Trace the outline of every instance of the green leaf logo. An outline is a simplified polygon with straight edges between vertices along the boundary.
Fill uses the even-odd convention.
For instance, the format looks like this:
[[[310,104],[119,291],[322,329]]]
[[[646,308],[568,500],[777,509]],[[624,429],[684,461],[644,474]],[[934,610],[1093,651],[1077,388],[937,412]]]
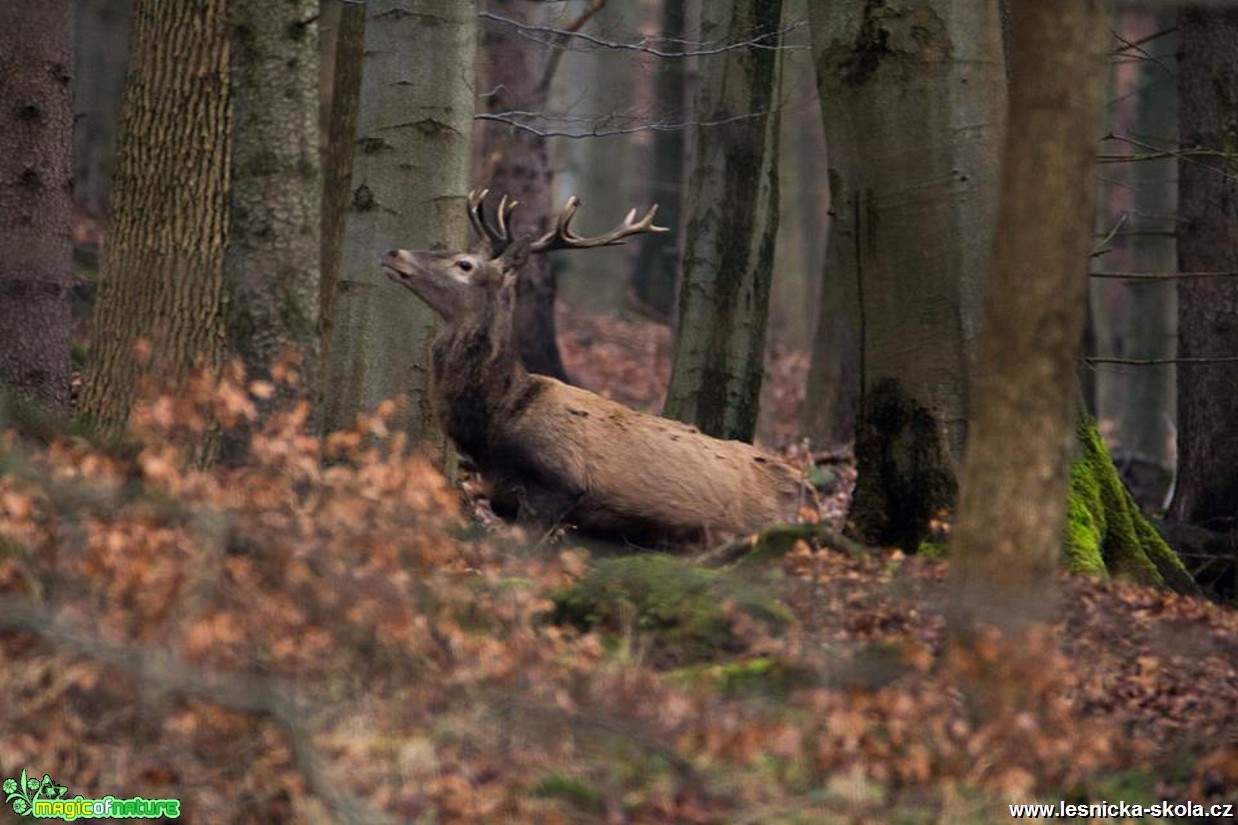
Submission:
[[[62,799],[67,791],[66,786],[59,785],[46,773],[41,780],[28,776],[24,768],[19,778],[5,778],[0,786],[5,796],[5,802],[10,804],[14,812],[19,815],[27,815],[33,812],[35,801],[41,798],[50,799]]]

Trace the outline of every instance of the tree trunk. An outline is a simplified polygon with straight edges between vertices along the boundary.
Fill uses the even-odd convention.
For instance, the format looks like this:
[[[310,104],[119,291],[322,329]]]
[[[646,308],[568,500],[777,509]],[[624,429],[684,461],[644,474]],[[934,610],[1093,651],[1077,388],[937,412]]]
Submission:
[[[952,573],[962,627],[974,618],[1001,623],[1019,619],[1045,607],[1062,546],[1070,462],[1076,428],[1077,360],[1084,321],[1097,137],[1103,120],[1103,64],[1107,19],[1101,0],[1016,0],[1011,4],[1010,113],[1002,176],[997,235],[984,302],[984,331],[977,348],[970,441],[960,477],[960,500],[952,547]]]
[[[916,547],[933,519],[953,506],[966,431],[968,379],[984,269],[988,264],[994,221],[998,151],[1005,109],[1005,77],[997,0],[971,4],[932,0],[893,5],[872,2],[816,0],[809,5],[813,44],[830,162],[832,220],[827,265],[847,270],[825,281],[859,284],[860,416],[856,444],[859,473],[852,514],[857,530],[868,542]]]
[[[521,206],[514,214],[514,234],[544,234],[552,223],[551,174],[544,137],[497,122],[483,123],[479,153],[480,184],[493,190],[496,197],[504,193],[520,202]],[[483,24],[478,65],[478,87],[487,91],[481,101],[487,112],[524,111],[545,111],[549,86],[543,83],[549,50],[533,48],[529,40],[508,24],[487,19]],[[554,310],[557,291],[556,279],[549,258],[536,255],[522,272],[517,288],[515,335],[519,357],[530,372],[568,380],[558,351]],[[541,20],[540,12],[526,0],[485,0],[488,11],[533,26]]]
[[[1129,241],[1130,256],[1136,271],[1169,272],[1176,268],[1177,259],[1173,233],[1176,227],[1178,162],[1172,157],[1135,162],[1130,170],[1133,195],[1134,229],[1155,234],[1133,234]],[[1174,402],[1174,365],[1133,368],[1127,377],[1127,392],[1122,402],[1118,429],[1123,450],[1137,458],[1159,468],[1167,464],[1170,415]],[[1157,58],[1142,60],[1137,85],[1140,90],[1132,132],[1137,139],[1158,147],[1177,146],[1177,35],[1171,32],[1145,47]],[[1128,284],[1131,299],[1126,356],[1135,359],[1173,358],[1177,293],[1174,281],[1151,281]],[[1142,35],[1174,29],[1178,10],[1164,8],[1157,13],[1141,12],[1147,22],[1138,30]]]
[[[124,86],[128,48],[131,0],[78,0],[74,3],[76,16],[76,37],[74,94],[77,117],[74,133],[74,172],[73,195],[78,206],[87,214],[98,217],[106,216],[113,171],[116,132]]]
[[[69,411],[71,243],[70,239],[73,114],[72,108],[73,8],[70,0],[51,0],[34,4],[18,0],[5,0],[0,3],[0,100],[4,101],[0,139],[0,383],[56,414]]]
[[[333,72],[326,124],[326,136],[322,175],[322,219],[320,265],[319,344],[321,364],[330,364],[330,344],[334,330],[335,304],[345,227],[352,199],[351,183],[353,156],[356,143],[366,21],[365,4],[341,2],[337,17],[338,28],[334,35]],[[328,394],[325,379],[317,390],[322,398]],[[324,378],[329,372],[324,368],[321,372]]]
[[[389,282],[378,265],[377,252],[398,246],[416,249],[461,249],[467,244],[465,199],[474,98],[473,73],[475,13],[474,3],[455,0],[373,0],[367,4],[363,77],[351,182],[351,208],[345,229],[336,300],[336,315],[331,345],[325,418],[328,429],[350,424],[356,413],[373,409],[381,400],[406,393],[412,402],[395,423],[416,439],[442,440],[433,420],[427,391],[430,379],[429,346],[438,326],[433,311]]]
[[[1183,147],[1208,149],[1226,155],[1198,157],[1180,165],[1180,225],[1178,239],[1178,258],[1180,271],[1238,271],[1238,253],[1234,229],[1238,222],[1238,163],[1233,159],[1238,131],[1238,102],[1233,94],[1238,85],[1238,9],[1217,7],[1181,10],[1179,22],[1180,54],[1180,132]],[[1238,511],[1238,425],[1233,403],[1238,396],[1238,362],[1179,365],[1178,432],[1179,468],[1176,495],[1171,510],[1174,518],[1218,529],[1233,529]],[[1238,277],[1185,279],[1179,286],[1179,357],[1183,359],[1238,355]]]
[[[804,434],[819,446],[846,443],[854,437],[858,396],[858,335],[859,293],[856,272],[854,244],[834,241],[838,215],[831,206],[826,251],[802,423]]]
[[[197,3],[169,3],[162,0],[135,0],[129,66],[118,139],[109,231],[91,340],[91,360],[81,396],[81,411],[106,438],[121,434],[133,401],[139,366],[133,351],[138,339],[149,341],[153,367],[171,379],[183,377],[197,365],[218,366],[224,350],[222,261],[228,222],[227,200],[230,156],[229,43],[225,0],[207,0]]]
[[[642,310],[660,321],[669,322],[674,313],[679,265],[676,237],[648,238],[641,242],[632,274],[633,293]],[[652,133],[652,163],[649,200],[659,205],[659,223],[674,230],[680,225],[681,201],[684,182],[684,130],[675,129]],[[651,69],[655,72],[655,110],[659,119],[671,121],[686,108],[684,77],[685,59],[656,59]],[[671,49],[685,35],[685,12],[683,0],[663,0],[660,35]]]
[[[677,330],[665,415],[694,424],[713,436],[751,441],[755,432],[763,367],[766,322],[778,217],[777,147],[778,128],[781,0],[734,0],[709,4],[702,15],[702,40],[736,42],[762,37],[762,48],[750,46],[703,59],[693,107],[693,120],[706,124],[693,127],[690,139],[696,144],[689,176],[689,214]]]
[[[241,358],[250,379],[270,380],[273,363],[287,350],[299,352],[304,387],[314,387],[317,380],[321,187],[318,132],[319,107],[318,74],[317,0],[298,0],[272,5],[264,0],[231,0],[233,133],[231,175],[231,221],[224,263],[229,351]],[[262,406],[266,409],[289,397],[282,391]]]
[[[575,112],[595,118],[579,131],[596,129],[605,135],[581,140],[567,140],[549,144],[556,188],[561,197],[576,193],[585,205],[579,220],[582,230],[609,227],[627,208],[647,208],[650,172],[649,151],[639,143],[650,134],[605,134],[613,126],[608,113],[623,115],[639,110],[641,96],[652,99],[651,56],[604,48],[565,51],[557,76],[560,80],[547,107],[554,112]],[[559,297],[573,307],[599,313],[617,314],[627,308],[636,256],[648,244],[658,244],[666,239],[649,235],[631,244],[594,250],[587,255],[558,255],[552,260]],[[647,2],[617,2],[610,0],[588,24],[603,37],[625,42],[637,37]],[[671,227],[675,242],[683,236],[674,224],[665,223],[659,210],[659,224]],[[682,118],[682,106],[675,115]]]

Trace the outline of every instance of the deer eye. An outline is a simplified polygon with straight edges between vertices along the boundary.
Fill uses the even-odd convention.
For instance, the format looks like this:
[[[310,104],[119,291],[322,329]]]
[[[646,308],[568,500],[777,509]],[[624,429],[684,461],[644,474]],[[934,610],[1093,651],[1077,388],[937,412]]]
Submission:
[[[467,259],[462,259],[456,262],[455,267],[464,272],[469,272],[473,270],[474,266],[473,262]]]

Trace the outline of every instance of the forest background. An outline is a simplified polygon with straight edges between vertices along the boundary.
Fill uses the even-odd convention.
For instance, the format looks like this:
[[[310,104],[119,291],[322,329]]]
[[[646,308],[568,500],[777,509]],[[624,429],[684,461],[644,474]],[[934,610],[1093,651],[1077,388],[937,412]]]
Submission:
[[[846,2],[308,2],[0,3],[5,97],[15,101],[4,136],[0,371],[11,390],[1,489],[0,619],[6,690],[0,775],[45,774],[81,793],[185,798],[190,818],[259,821],[988,821],[1011,800],[1124,798],[1223,804],[1237,782],[1235,637],[1232,601],[1238,438],[1229,403],[1238,375],[1231,198],[1237,13],[1225,4]],[[428,402],[434,315],[382,277],[376,255],[389,247],[465,249],[465,192],[478,184],[519,199],[518,230],[546,231],[568,193],[585,200],[580,223],[600,227],[654,201],[670,236],[538,262],[521,278],[516,336],[525,365],[727,438],[759,439],[797,463],[824,494],[821,512],[701,558],[580,549],[574,535],[524,535],[495,523],[438,430]]]

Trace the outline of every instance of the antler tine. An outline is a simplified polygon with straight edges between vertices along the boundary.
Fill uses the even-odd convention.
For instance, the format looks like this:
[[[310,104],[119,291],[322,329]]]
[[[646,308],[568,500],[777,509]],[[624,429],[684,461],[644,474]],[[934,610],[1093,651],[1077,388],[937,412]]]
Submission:
[[[473,189],[468,192],[467,199],[467,213],[470,224],[479,237],[486,238],[487,234],[485,230],[484,219],[481,213],[482,204],[489,191],[488,189]]]
[[[484,203],[490,189],[473,189],[468,193],[467,206],[469,220],[475,231],[489,246],[493,254],[498,255],[510,244],[511,238],[507,228],[507,219],[515,205],[515,201],[509,202],[507,196],[503,196],[498,209],[497,219],[497,228],[489,224],[486,219]]]
[[[498,230],[504,239],[506,244],[511,242],[511,234],[509,220],[514,210],[518,203],[518,201],[511,199],[505,194],[501,199],[497,212],[496,219]]]
[[[636,209],[632,209],[619,226],[607,233],[593,237],[583,237],[576,234],[571,228],[570,224],[582,202],[574,194],[567,201],[556,223],[556,228],[535,241],[531,247],[532,253],[571,248],[577,249],[592,248],[621,244],[628,236],[644,233],[656,233],[669,231],[667,227],[656,226],[652,223],[658,208],[655,203],[639,221],[635,221]]]

